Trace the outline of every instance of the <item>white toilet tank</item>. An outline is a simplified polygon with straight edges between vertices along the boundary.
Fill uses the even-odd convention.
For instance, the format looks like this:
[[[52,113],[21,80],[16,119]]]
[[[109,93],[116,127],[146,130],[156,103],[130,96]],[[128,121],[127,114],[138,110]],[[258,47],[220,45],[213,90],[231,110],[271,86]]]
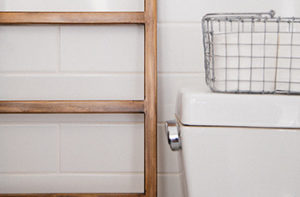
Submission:
[[[231,94],[203,93],[193,90],[184,90],[179,92],[176,115],[181,141],[181,150],[183,169],[183,178],[186,190],[186,197],[300,197],[300,97],[296,96],[272,95],[243,95]]]

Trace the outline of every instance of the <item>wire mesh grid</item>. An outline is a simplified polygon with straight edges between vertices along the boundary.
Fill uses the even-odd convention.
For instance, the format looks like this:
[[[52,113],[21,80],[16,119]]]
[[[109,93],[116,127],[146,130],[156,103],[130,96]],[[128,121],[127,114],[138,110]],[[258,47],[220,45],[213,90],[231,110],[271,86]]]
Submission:
[[[244,93],[269,94],[300,94],[300,18],[290,17],[291,18],[274,17],[275,12],[271,10],[270,12],[262,13],[222,13],[208,14],[203,17],[202,23],[206,78],[206,82],[213,92]]]

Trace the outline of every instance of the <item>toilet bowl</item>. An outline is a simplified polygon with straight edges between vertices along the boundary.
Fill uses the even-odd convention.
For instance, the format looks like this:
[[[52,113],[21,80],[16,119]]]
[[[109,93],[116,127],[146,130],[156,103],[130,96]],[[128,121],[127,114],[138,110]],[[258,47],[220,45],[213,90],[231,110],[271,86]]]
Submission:
[[[176,114],[176,125],[169,121],[167,125],[168,137],[171,148],[175,151],[180,151],[182,168],[182,180],[186,197],[293,197],[300,196],[300,98],[296,96],[272,95],[248,95],[205,93],[195,90],[186,89],[179,92],[177,101]]]

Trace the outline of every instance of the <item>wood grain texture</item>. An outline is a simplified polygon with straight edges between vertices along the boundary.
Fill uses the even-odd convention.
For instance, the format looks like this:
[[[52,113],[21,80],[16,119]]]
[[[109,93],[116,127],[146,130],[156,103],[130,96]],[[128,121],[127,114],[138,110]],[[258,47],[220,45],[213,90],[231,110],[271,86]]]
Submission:
[[[106,101],[102,100],[98,101],[91,101],[85,100],[87,101],[0,101],[0,113],[144,113],[144,101],[134,101],[130,100],[124,101],[123,100],[119,101]]]
[[[0,12],[0,24],[142,24],[145,22],[144,17],[144,12]]]
[[[143,197],[146,195],[144,194],[135,193],[119,194],[88,194],[80,193],[82,194],[68,193],[55,193],[53,194],[0,194],[0,197],[37,197]]]
[[[145,28],[145,83],[145,124],[145,176],[145,191],[146,197],[157,197],[157,4],[156,0],[145,0],[145,21],[146,19]]]

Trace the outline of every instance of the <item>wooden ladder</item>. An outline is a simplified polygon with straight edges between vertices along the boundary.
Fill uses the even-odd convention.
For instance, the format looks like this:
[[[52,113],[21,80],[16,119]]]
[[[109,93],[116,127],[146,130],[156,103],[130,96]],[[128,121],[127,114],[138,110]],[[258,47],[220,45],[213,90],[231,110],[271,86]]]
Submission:
[[[144,25],[144,54],[145,58],[144,67],[144,100],[62,100],[18,101],[0,101],[0,113],[144,113],[144,165],[144,193],[114,193],[110,194],[104,193],[90,194],[62,193],[40,194],[0,194],[0,197],[16,196],[55,197],[157,197],[157,102],[157,11],[156,0],[145,0],[145,5],[144,12],[0,12],[0,24],[96,24],[139,24]]]

